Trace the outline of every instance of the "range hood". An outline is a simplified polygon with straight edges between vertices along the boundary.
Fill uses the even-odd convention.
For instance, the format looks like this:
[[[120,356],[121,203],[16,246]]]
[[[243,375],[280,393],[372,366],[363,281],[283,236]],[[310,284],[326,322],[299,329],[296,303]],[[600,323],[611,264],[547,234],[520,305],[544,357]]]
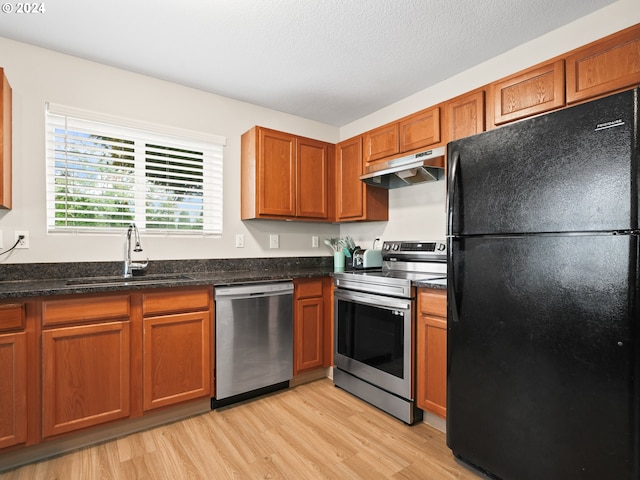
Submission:
[[[444,170],[445,166],[445,146],[418,153],[377,163],[376,163],[367,168],[368,172],[360,177],[360,180],[370,185],[390,189],[402,187],[420,183],[435,181],[444,179],[445,174]]]

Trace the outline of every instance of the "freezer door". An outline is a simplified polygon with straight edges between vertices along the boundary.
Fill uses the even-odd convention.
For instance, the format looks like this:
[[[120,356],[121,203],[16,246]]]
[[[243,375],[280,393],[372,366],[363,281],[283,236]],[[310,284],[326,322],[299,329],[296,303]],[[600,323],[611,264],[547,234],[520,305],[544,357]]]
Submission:
[[[512,124],[487,132],[453,142],[448,145],[448,181],[449,235],[464,235],[506,233],[630,230],[638,228],[636,206],[637,187],[632,179],[637,177],[637,167],[631,159],[638,156],[638,130],[636,100],[638,88],[591,102]]]
[[[600,480],[604,479],[635,480],[639,479],[638,458],[639,397],[637,299],[635,265],[637,253],[637,238],[629,235],[565,236],[544,236],[453,239],[451,243],[452,252],[448,283],[448,376],[447,443],[457,456],[500,478],[523,480]]]

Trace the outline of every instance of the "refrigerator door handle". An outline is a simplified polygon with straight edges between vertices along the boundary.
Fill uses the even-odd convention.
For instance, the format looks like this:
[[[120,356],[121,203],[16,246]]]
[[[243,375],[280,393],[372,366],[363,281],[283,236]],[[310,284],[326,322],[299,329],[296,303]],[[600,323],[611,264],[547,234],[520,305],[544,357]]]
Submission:
[[[451,161],[451,167],[450,174],[448,179],[447,198],[447,215],[448,219],[447,224],[447,236],[451,237],[453,234],[453,214],[454,202],[453,200],[455,192],[456,178],[460,155],[458,151],[454,151]]]

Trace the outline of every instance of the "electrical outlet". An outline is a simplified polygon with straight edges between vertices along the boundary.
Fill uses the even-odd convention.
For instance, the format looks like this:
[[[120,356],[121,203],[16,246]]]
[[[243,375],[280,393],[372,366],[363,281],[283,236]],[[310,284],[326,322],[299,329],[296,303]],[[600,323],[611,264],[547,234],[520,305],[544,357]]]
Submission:
[[[271,234],[269,238],[270,238],[270,248],[273,249],[278,249],[279,247],[279,235],[277,234]]]
[[[314,235],[312,237],[312,248],[318,248],[319,246],[319,240],[318,236]]]
[[[235,244],[236,248],[243,248],[244,246],[244,235],[242,234],[236,234],[235,240]]]
[[[15,241],[18,242],[17,246],[14,248],[19,249],[28,249],[29,247],[29,232],[27,231],[15,231]],[[25,237],[18,241],[20,236],[21,236]]]

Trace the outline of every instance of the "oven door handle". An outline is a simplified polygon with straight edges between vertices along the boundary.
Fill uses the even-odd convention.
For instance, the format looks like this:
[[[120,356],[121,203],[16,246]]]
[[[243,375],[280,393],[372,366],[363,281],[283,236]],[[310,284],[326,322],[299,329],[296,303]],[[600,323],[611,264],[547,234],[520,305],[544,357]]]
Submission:
[[[391,309],[404,310],[411,310],[411,301],[409,300],[395,298],[350,291],[336,289],[334,292],[334,298],[349,301],[356,302],[362,304]]]

